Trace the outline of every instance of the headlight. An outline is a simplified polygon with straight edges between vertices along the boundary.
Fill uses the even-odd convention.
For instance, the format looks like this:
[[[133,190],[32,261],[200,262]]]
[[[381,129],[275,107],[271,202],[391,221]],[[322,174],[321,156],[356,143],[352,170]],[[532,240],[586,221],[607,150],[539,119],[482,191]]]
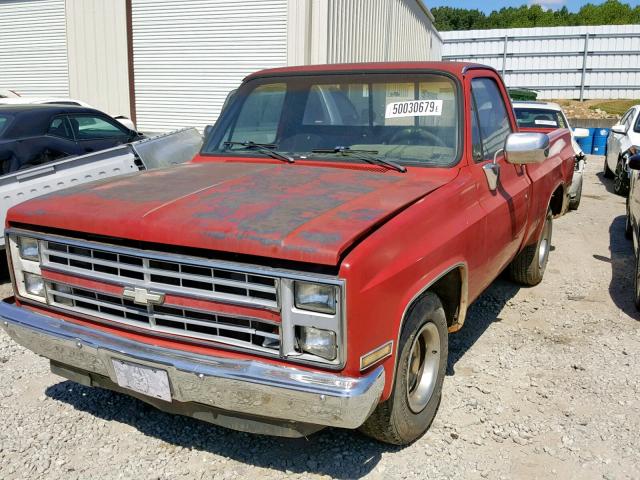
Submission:
[[[336,333],[332,331],[320,329],[313,327],[300,327],[298,336],[299,348],[304,352],[315,355],[330,360],[334,360],[337,356],[337,352]]]
[[[37,240],[29,236],[23,236],[15,234],[9,234],[7,245],[9,249],[10,262],[12,266],[14,279],[15,283],[14,287],[17,295],[21,297],[26,298],[40,302],[46,303],[46,290],[43,279],[41,275],[39,245]]]
[[[24,280],[25,288],[26,292],[32,295],[39,297],[45,297],[45,291],[43,278],[39,275],[31,273],[25,272],[24,275]]]
[[[26,237],[19,237],[19,249],[20,257],[25,260],[38,261],[39,259],[39,245],[37,240],[32,238]]]
[[[297,281],[294,286],[295,290],[295,307],[300,309],[329,314],[336,314],[336,287],[332,285],[319,284],[306,282]]]

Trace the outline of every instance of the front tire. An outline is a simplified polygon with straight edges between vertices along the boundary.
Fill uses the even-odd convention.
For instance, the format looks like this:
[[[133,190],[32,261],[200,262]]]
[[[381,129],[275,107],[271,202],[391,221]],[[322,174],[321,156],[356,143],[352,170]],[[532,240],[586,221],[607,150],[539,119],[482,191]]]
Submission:
[[[614,175],[613,173],[608,166],[607,160],[607,156],[605,155],[604,159],[604,163],[603,174],[605,178],[609,178],[610,179],[614,177]]]
[[[553,221],[553,215],[550,208],[546,213],[545,222],[543,228],[537,243],[526,247],[519,253],[509,266],[509,271],[511,278],[516,282],[528,286],[534,286],[538,284],[542,281],[548,260],[551,245]]]
[[[575,197],[569,199],[569,210],[577,210],[580,204],[583,185],[583,177],[581,177],[579,183]]]
[[[622,158],[619,158],[616,168],[614,179],[614,193],[621,196],[626,196],[629,191],[629,180]]]
[[[629,198],[628,196],[626,202],[625,233],[624,231],[625,238],[631,240],[632,238],[632,228],[630,212],[629,205]]]
[[[640,248],[635,253],[634,285],[634,303],[638,311],[640,311]]]
[[[427,292],[410,311],[403,326],[397,353],[398,357],[393,389],[388,400],[380,404],[372,414],[360,428],[362,433],[382,442],[397,445],[406,445],[420,438],[429,428],[435,416],[440,402],[448,355],[448,328],[443,306],[438,296],[431,292]]]

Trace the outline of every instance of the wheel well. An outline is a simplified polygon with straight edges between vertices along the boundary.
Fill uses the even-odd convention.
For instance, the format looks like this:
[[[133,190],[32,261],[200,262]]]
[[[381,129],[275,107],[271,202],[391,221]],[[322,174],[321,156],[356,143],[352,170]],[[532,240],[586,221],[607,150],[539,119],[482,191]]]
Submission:
[[[462,299],[462,285],[463,267],[458,267],[453,269],[436,281],[428,290],[438,295],[443,305],[447,321],[449,327],[457,323]]]
[[[561,184],[553,193],[550,202],[549,206],[551,209],[553,216],[558,215],[562,213],[564,202],[564,189]]]

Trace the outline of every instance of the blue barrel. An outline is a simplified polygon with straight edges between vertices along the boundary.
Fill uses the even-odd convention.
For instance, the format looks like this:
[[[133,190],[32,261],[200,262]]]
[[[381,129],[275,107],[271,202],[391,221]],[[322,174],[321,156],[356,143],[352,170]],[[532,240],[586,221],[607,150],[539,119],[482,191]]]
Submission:
[[[589,136],[590,137],[578,138],[576,139],[578,144],[582,150],[585,154],[590,154],[592,153],[593,143],[593,137]]]
[[[599,128],[595,130],[593,138],[592,154],[597,155],[606,155],[607,140],[609,135],[610,129],[606,128]]]

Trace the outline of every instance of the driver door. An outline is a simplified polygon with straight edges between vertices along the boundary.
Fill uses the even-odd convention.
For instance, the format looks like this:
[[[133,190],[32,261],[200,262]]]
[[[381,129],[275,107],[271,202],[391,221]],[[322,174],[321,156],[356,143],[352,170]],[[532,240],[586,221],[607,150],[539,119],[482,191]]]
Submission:
[[[507,136],[515,130],[515,121],[512,110],[505,101],[506,92],[496,75],[487,76],[486,70],[469,75],[469,85],[472,103],[470,115],[472,136],[472,149],[474,177],[476,181],[476,190],[480,206],[484,209],[486,218],[486,228],[484,264],[485,283],[489,283],[513,258],[521,246],[527,221],[529,207],[530,183],[524,166],[508,164],[503,151]],[[491,179],[492,175],[498,176],[494,186]]]

